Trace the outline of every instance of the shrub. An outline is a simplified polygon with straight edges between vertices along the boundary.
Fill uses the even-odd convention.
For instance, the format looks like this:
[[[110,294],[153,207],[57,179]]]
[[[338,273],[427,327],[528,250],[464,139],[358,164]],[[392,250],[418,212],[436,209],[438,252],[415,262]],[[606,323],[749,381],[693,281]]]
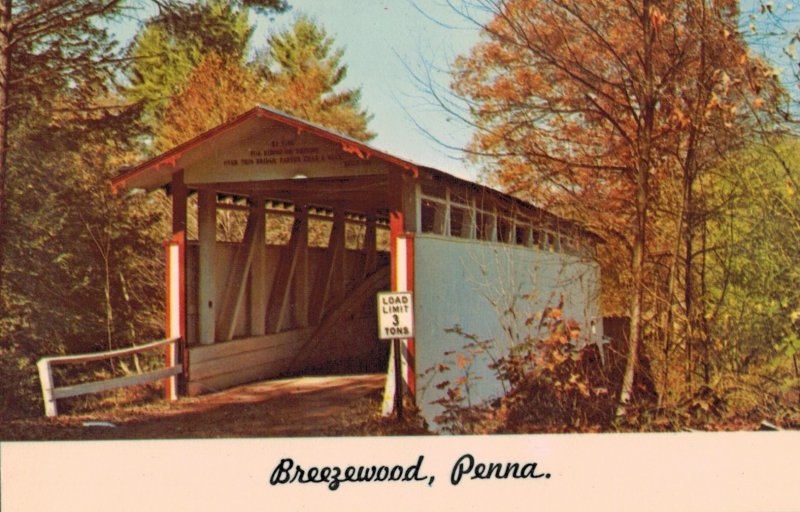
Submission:
[[[561,309],[549,308],[543,314],[530,317],[527,323],[540,322],[540,337],[526,336],[506,354],[493,358],[489,366],[503,386],[504,394],[495,400],[479,403],[470,403],[470,385],[477,378],[470,371],[477,357],[491,357],[494,340],[482,340],[455,327],[451,330],[469,339],[461,352],[445,352],[445,360],[431,371],[442,374],[454,366],[461,372],[457,380],[440,380],[435,386],[445,394],[435,402],[443,407],[443,412],[434,419],[445,432],[466,434],[583,431],[597,431],[610,424],[614,400],[609,391],[609,381],[602,370],[597,346],[586,342],[582,336],[577,321],[562,319]]]

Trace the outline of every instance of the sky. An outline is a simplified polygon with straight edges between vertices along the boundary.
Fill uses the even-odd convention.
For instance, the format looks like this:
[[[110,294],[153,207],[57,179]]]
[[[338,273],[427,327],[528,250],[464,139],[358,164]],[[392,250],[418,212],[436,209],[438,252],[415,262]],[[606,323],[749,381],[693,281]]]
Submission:
[[[415,77],[425,76],[428,69],[435,69],[434,76],[441,91],[450,83],[446,70],[457,56],[466,53],[480,38],[478,28],[448,5],[447,0],[288,0],[292,8],[287,13],[269,16],[252,15],[257,28],[250,45],[257,49],[265,47],[268,32],[289,27],[300,14],[309,15],[334,38],[336,46],[345,49],[343,61],[348,67],[347,87],[361,87],[362,105],[374,116],[369,126],[378,136],[370,142],[372,146],[413,162],[437,168],[463,178],[475,180],[479,175],[478,167],[462,160],[463,153],[455,148],[463,148],[472,137],[470,129],[434,103],[431,96]],[[746,13],[756,12],[762,0],[743,0],[742,30],[746,30],[750,21]],[[774,2],[776,14],[794,14],[792,1]],[[132,22],[122,31],[132,35],[136,27]],[[775,51],[767,43],[756,50],[766,52]]]
[[[470,141],[470,130],[432,102],[432,97],[421,88],[414,75],[425,76],[428,69],[436,69],[438,86],[446,88],[450,80],[445,72],[457,55],[464,53],[479,40],[479,33],[476,27],[454,11],[444,0],[289,0],[290,11],[277,15],[251,15],[256,27],[250,46],[256,49],[265,48],[268,32],[288,28],[302,14],[310,16],[332,36],[336,47],[344,48],[343,63],[349,68],[343,86],[361,88],[361,104],[373,117],[368,127],[378,135],[369,145],[415,163],[430,166],[466,179],[477,180],[478,170],[462,160],[463,153],[456,148],[462,148]],[[130,39],[138,28],[136,22],[131,19],[116,31],[123,43]],[[136,17],[143,19],[147,17],[147,11],[140,11]]]
[[[409,0],[290,0],[291,12],[273,17],[272,22],[261,16],[253,41],[254,47],[264,46],[267,31],[290,26],[299,14],[307,14],[316,20],[345,52],[343,59],[348,68],[347,86],[362,88],[362,105],[374,116],[369,126],[377,135],[370,145],[419,164],[431,166],[467,179],[475,179],[478,171],[461,160],[462,153],[449,147],[463,148],[472,134],[466,126],[433,104],[431,96],[421,88],[416,76],[425,76],[427,68],[446,69],[457,55],[465,52],[479,40],[478,29],[442,2],[435,0],[420,0],[417,6]],[[449,80],[446,74],[439,72],[437,78],[440,87],[446,87]]]
[[[478,29],[449,5],[447,0],[289,0],[292,10],[269,21],[263,17],[253,40],[254,46],[264,46],[267,30],[289,26],[300,12],[312,16],[345,50],[344,61],[348,67],[348,86],[360,86],[362,90],[362,103],[374,116],[370,126],[378,135],[371,145],[417,163],[428,165],[461,177],[474,180],[479,176],[479,168],[462,160],[463,152],[451,148],[464,148],[473,134],[466,125],[432,103],[431,95],[421,89],[414,76],[424,76],[426,68],[447,69],[458,55],[467,53],[481,38]],[[795,83],[787,71],[795,64],[783,57],[783,49],[788,46],[785,37],[766,37],[765,34],[776,30],[775,19],[787,22],[781,30],[798,25],[800,1],[788,0],[741,0],[740,7],[742,13],[740,27],[756,51],[771,57],[786,83]],[[447,87],[450,78],[440,71],[435,77],[441,90]],[[772,18],[758,14],[762,4],[771,6],[774,14]],[[755,22],[757,33],[749,32]]]

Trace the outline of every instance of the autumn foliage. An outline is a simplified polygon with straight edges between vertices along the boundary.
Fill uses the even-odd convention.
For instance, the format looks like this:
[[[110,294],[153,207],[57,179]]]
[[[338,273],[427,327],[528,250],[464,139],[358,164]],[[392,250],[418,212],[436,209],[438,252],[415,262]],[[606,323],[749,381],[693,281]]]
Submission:
[[[187,140],[216,126],[227,122],[253,107],[254,99],[258,97],[259,89],[257,80],[249,70],[241,66],[238,61],[225,60],[215,52],[206,56],[189,76],[183,91],[174,97],[165,110],[163,123],[159,128],[156,140],[156,149],[163,151],[171,148]]]
[[[469,103],[469,115],[478,132],[467,150],[484,166],[487,179],[507,191],[582,222],[603,236],[608,242],[601,252],[607,281],[616,285],[606,287],[606,310],[631,317],[627,367],[620,396],[620,415],[630,401],[638,352],[657,343],[681,345],[690,367],[688,381],[703,365],[705,317],[702,232],[710,210],[707,195],[710,171],[735,150],[744,146],[755,131],[769,123],[768,113],[780,92],[770,68],[751,54],[737,30],[738,2],[730,1],[707,2],[702,0],[621,2],[606,0],[573,1],[511,0],[480,2],[493,15],[483,26],[483,41],[456,62],[453,90]]]
[[[465,434],[600,431],[609,427],[614,399],[608,364],[604,364],[597,345],[586,344],[577,322],[563,318],[559,308],[549,308],[545,311],[531,316],[527,323],[538,323],[537,335],[526,335],[506,353],[498,355],[496,340],[479,338],[456,326],[450,331],[464,337],[465,343],[461,350],[445,353],[445,361],[430,370],[435,387],[444,392],[436,402],[442,410],[434,420],[437,428],[450,433]],[[482,358],[490,359],[488,366],[502,385],[505,393],[487,402],[472,403],[470,389],[479,377],[472,372],[472,365]],[[456,378],[444,378],[448,375],[458,375]]]

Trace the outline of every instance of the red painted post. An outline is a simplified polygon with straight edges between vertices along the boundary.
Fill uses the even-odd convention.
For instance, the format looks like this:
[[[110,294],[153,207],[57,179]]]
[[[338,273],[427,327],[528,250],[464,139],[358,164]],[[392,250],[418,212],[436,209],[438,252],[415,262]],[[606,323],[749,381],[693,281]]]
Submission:
[[[171,367],[181,358],[183,367],[183,375],[186,376],[188,364],[185,335],[185,232],[180,232],[173,235],[173,239],[165,243],[166,255],[166,323],[165,330],[167,338],[180,337],[179,347],[173,344],[166,346],[165,367]],[[178,396],[177,377],[173,376],[165,380],[165,399],[170,400],[176,400]]]

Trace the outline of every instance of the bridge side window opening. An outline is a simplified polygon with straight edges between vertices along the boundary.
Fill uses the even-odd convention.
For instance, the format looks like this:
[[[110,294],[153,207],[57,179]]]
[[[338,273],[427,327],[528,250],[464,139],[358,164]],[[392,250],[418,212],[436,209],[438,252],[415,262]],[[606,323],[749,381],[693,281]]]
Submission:
[[[378,219],[376,222],[376,250],[379,252],[386,252],[390,251],[390,232],[388,219]]]
[[[431,233],[441,235],[445,235],[445,213],[446,205],[443,201],[439,201],[431,198],[423,197],[421,200],[420,221],[421,231],[424,233]]]
[[[482,210],[476,210],[476,237],[478,240],[489,241],[495,241],[496,232],[495,227],[495,216]]]
[[[345,233],[345,248],[352,250],[362,250],[365,245],[366,227],[367,221],[366,216],[353,213],[346,214]]]
[[[513,220],[505,216],[497,216],[497,241],[504,243],[513,243],[512,237],[513,227]]]
[[[570,254],[577,254],[577,249],[576,244],[574,240],[571,236],[561,236],[561,251]]]
[[[266,207],[266,241],[267,245],[287,245],[291,237],[292,226],[296,215],[294,205],[288,202],[274,201],[268,201]]]
[[[532,247],[532,228],[530,225],[516,224],[514,231],[514,244],[527,247]]]
[[[239,198],[231,196],[224,196],[217,199],[216,210],[216,241],[220,242],[241,243],[243,240],[249,214],[249,207],[245,198]]]
[[[465,207],[451,205],[450,212],[450,224],[451,236],[462,238],[471,238],[471,214],[469,209]]]
[[[541,249],[542,245],[542,233],[540,230],[533,228],[531,235],[531,242],[532,246],[536,248]]]
[[[559,221],[543,219],[541,212],[520,207],[512,203],[508,204],[488,195],[484,191],[435,182],[425,182],[417,187],[418,228],[420,233],[507,244],[550,252],[589,256],[593,254],[593,245],[568,225],[562,226]],[[570,232],[562,232],[564,228]]]
[[[320,248],[326,248],[329,246],[330,238],[333,227],[333,211],[325,208],[312,207],[309,209],[308,232],[308,243],[309,247]]]

